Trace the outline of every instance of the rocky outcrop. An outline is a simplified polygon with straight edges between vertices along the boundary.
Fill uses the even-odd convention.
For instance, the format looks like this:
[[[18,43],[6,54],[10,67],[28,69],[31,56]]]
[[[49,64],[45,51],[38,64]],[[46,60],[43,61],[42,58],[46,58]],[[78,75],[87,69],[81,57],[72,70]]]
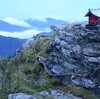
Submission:
[[[18,50],[17,48],[16,54],[18,54],[25,53],[27,50],[27,48],[32,47],[32,41],[35,39],[31,39],[27,40]]]
[[[17,93],[15,94],[10,94],[8,95],[8,99],[37,99],[37,98],[31,95],[27,95],[23,93]]]
[[[83,98],[76,97],[69,93],[66,93],[60,90],[51,90],[51,95],[54,96],[54,99],[81,99]]]
[[[43,97],[47,97],[45,99],[81,99],[83,99],[78,97],[71,95],[73,94],[62,92],[64,91],[58,90],[50,89],[51,93],[50,95],[47,91],[43,91],[39,92],[38,97],[37,95],[38,98],[34,97],[36,96],[29,95],[22,93],[9,94],[8,97],[8,99],[39,99],[37,98],[42,99],[44,99]]]
[[[59,77],[61,82],[64,84],[73,84],[81,86],[88,88],[97,88],[100,90],[99,86],[100,86],[100,49],[100,31],[98,30],[89,30],[85,28],[85,24],[77,23],[69,25],[63,25],[51,26],[51,28],[55,31],[57,35],[52,41],[47,51],[49,55],[49,57],[45,60],[44,65],[53,73],[51,74],[62,76],[64,77]],[[70,75],[67,75],[68,73]],[[66,75],[64,75],[65,73]]]
[[[50,89],[51,93],[50,95],[47,91],[41,91],[40,94],[42,96],[50,96],[54,99],[81,99],[83,98],[76,97],[69,93],[64,92],[60,90]],[[48,98],[47,97],[47,99],[48,99]]]

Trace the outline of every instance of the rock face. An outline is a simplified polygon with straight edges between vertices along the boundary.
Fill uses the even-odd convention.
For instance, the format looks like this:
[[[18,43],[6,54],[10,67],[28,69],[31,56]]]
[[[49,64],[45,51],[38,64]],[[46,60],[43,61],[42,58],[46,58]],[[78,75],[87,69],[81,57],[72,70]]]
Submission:
[[[14,94],[9,94],[8,99],[37,99],[37,98],[31,95],[27,95],[23,93],[18,93]]]
[[[100,65],[99,67],[100,61],[100,31],[98,30],[89,30],[85,28],[84,24],[76,23],[75,24],[69,25],[62,25],[54,26],[50,27],[57,33],[57,35],[51,43],[50,46],[47,51],[49,54],[49,56],[46,61],[45,64],[52,73],[57,74],[61,74],[68,73],[72,75],[67,75],[60,78],[63,84],[73,84],[81,86],[88,88],[98,88],[99,85],[100,87]],[[84,75],[88,75],[89,76],[84,76]],[[76,76],[79,75],[81,76]]]

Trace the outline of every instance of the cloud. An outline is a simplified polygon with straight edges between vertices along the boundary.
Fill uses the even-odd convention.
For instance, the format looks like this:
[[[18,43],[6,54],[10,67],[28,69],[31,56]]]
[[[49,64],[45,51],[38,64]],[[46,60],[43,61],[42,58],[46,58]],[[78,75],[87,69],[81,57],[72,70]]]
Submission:
[[[35,35],[44,31],[31,30],[25,30],[27,31],[19,32],[10,32],[0,31],[0,35],[10,37],[14,37],[22,39],[29,39],[33,37],[33,35]]]
[[[4,21],[14,25],[17,25],[26,27],[30,27],[31,26],[27,23],[23,21],[18,20],[10,17],[5,17],[7,18],[1,19]]]
[[[46,18],[48,17],[44,16],[46,17],[42,16],[37,16],[39,15],[35,16],[37,15],[31,17],[32,20],[37,20],[43,22],[47,22]]]

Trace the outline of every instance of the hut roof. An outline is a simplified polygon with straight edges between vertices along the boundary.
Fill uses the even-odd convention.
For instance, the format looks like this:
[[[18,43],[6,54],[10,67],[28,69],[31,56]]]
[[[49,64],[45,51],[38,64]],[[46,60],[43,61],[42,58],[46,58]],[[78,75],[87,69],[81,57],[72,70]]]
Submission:
[[[84,16],[93,16],[100,17],[100,9],[89,9],[88,13]]]

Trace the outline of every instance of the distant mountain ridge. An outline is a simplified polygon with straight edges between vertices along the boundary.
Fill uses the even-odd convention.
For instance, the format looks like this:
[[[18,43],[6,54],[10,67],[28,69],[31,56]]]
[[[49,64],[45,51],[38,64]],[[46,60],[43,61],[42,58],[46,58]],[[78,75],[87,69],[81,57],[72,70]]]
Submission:
[[[26,30],[28,30],[30,28],[21,26],[11,24],[4,21],[0,20],[0,31],[15,32],[18,32]]]
[[[38,19],[33,19],[31,18],[24,21],[24,22],[28,23],[30,26],[31,27],[26,27],[17,25],[11,24],[2,20],[0,20],[0,31],[13,32],[21,32],[27,30],[33,29],[33,30],[37,29],[35,30],[45,30],[46,28],[50,28],[51,25],[64,24],[68,24],[68,22],[66,21],[56,19],[52,18],[46,18],[45,21],[41,21]]]
[[[22,45],[25,41],[25,39],[21,39],[9,37],[0,36],[0,57],[4,57],[13,56],[16,52],[17,49],[22,46]]]
[[[1,31],[8,32],[8,35],[7,36],[9,35],[9,32],[12,36],[12,33],[16,32],[21,33],[23,33],[22,37],[26,32],[23,31],[29,30],[33,30],[31,29],[39,31],[43,31],[44,32],[40,32],[39,35],[51,34],[52,32],[53,31],[48,31],[48,32],[44,29],[50,29],[51,24],[52,25],[63,24],[68,24],[68,22],[66,21],[56,19],[50,18],[46,18],[45,21],[41,21],[38,19],[31,19],[33,18],[23,21],[27,23],[31,26],[30,27],[26,27],[17,25],[11,24],[2,20],[0,20],[0,30],[1,34],[3,32]],[[0,36],[0,56],[4,57],[9,56],[11,56],[15,54],[17,48],[19,48],[24,42],[24,40],[16,38]],[[27,35],[29,35],[28,33]],[[34,36],[34,33],[33,34]]]
[[[26,22],[32,26],[33,26],[42,30],[42,29],[46,28],[50,28],[51,25],[64,24],[68,24],[69,22],[61,20],[50,18],[46,18],[45,21],[41,21],[37,19],[31,19],[33,18],[26,20],[24,21]]]

